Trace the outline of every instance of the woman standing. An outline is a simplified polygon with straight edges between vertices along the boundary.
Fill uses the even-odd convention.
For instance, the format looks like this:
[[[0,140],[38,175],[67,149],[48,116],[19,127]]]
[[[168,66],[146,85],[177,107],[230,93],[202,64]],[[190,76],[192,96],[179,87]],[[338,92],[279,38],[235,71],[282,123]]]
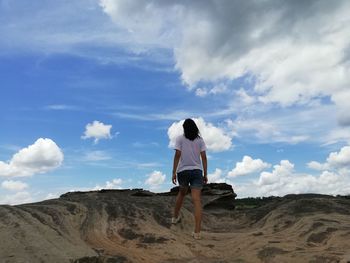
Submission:
[[[194,207],[195,228],[192,236],[196,239],[200,239],[201,222],[202,218],[201,193],[203,185],[207,183],[207,167],[206,146],[203,139],[200,137],[200,133],[198,127],[192,119],[186,119],[183,125],[184,134],[176,138],[173,168],[172,182],[176,185],[177,180],[179,184],[179,191],[176,200],[174,212],[174,216],[171,223],[176,224],[181,220],[179,213],[183,203],[184,198],[187,193],[189,185],[191,188],[191,194]]]

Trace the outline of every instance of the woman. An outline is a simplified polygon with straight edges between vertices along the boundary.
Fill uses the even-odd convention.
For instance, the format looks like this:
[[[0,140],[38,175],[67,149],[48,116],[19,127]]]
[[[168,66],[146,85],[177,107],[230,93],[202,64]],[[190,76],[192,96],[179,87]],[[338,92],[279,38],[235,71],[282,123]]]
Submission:
[[[176,185],[177,180],[179,184],[179,191],[176,200],[174,212],[174,216],[171,223],[175,224],[179,222],[181,218],[179,214],[184,198],[188,191],[188,187],[190,186],[192,199],[194,206],[195,228],[192,236],[196,239],[200,239],[201,221],[202,217],[201,194],[202,185],[207,183],[207,168],[206,145],[200,135],[198,127],[192,119],[186,119],[183,125],[184,134],[176,138],[175,151],[173,166],[172,182]],[[202,169],[204,174],[202,176]]]

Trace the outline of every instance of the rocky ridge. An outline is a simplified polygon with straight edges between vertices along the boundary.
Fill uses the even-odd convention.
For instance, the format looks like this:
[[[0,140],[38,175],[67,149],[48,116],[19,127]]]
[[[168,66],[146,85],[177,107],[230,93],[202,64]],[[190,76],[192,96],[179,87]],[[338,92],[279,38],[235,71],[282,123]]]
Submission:
[[[181,213],[182,219],[178,225],[171,225],[170,220],[176,194],[178,189],[173,187],[170,192],[157,194],[142,189],[120,190],[106,190],[86,192],[73,192],[65,194],[58,198],[37,203],[14,206],[0,206],[0,254],[1,262],[15,263],[28,262],[107,263],[120,262],[162,262],[166,263],[197,262],[221,263],[240,262],[350,262],[350,245],[348,241],[350,234],[350,199],[346,197],[337,197],[322,195],[290,195],[283,197],[273,197],[261,199],[235,199],[236,195],[229,184],[209,184],[203,190],[203,240],[193,240],[190,234],[193,228],[192,203],[188,194]]]

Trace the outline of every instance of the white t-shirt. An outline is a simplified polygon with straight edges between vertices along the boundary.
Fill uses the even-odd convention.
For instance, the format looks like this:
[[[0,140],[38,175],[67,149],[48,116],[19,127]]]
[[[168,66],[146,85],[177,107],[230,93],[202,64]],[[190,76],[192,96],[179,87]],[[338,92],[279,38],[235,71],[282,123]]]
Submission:
[[[189,170],[198,169],[202,170],[202,167],[200,157],[200,153],[206,150],[206,146],[203,139],[201,138],[197,138],[192,141],[188,139],[183,135],[176,137],[175,149],[181,151],[181,155],[178,167],[177,168],[177,172],[180,172],[185,170]]]

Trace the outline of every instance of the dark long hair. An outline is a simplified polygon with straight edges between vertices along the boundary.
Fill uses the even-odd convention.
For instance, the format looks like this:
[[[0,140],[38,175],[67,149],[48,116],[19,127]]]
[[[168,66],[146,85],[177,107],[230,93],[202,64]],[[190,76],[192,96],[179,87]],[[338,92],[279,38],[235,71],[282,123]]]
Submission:
[[[200,137],[200,133],[198,128],[194,121],[191,119],[186,119],[183,124],[184,134],[184,136],[188,139],[192,141]]]

